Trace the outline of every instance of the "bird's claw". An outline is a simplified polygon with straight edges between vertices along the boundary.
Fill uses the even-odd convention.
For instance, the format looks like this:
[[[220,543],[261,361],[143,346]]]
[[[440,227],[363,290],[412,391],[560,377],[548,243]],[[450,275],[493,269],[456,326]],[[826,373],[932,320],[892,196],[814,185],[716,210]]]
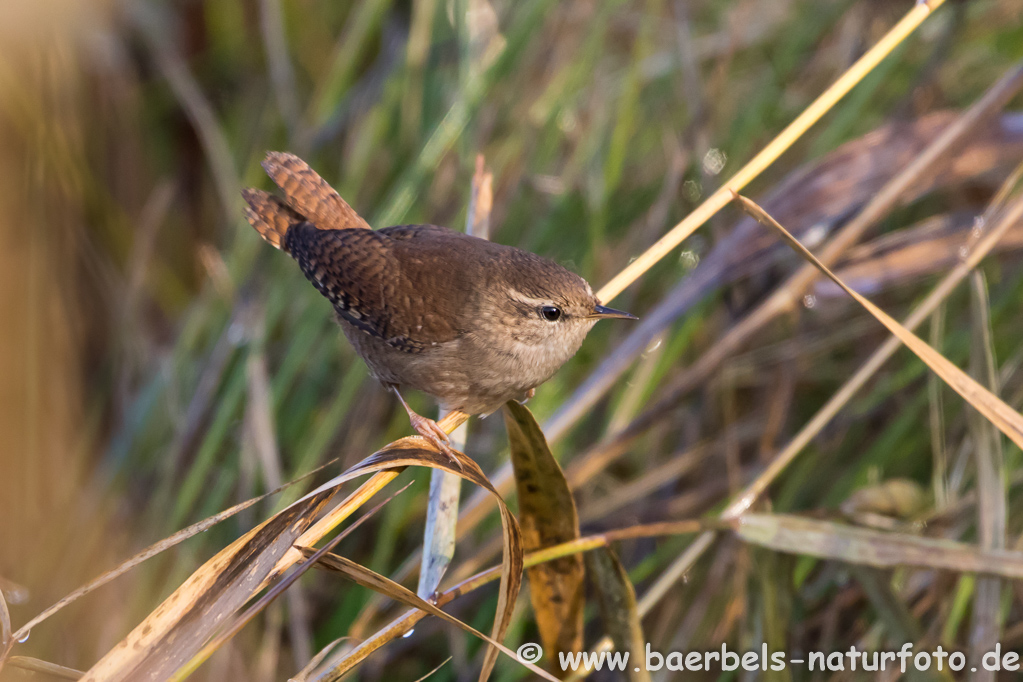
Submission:
[[[448,434],[432,419],[420,415],[410,408],[403,398],[396,385],[390,385],[390,389],[395,393],[408,415],[413,429],[423,438],[451,460],[461,472],[465,470],[455,451],[451,448]]]
[[[410,417],[412,427],[418,434],[430,443],[440,452],[446,456],[457,466],[460,471],[465,470],[456,452],[451,446],[448,434],[434,420],[417,414]]]

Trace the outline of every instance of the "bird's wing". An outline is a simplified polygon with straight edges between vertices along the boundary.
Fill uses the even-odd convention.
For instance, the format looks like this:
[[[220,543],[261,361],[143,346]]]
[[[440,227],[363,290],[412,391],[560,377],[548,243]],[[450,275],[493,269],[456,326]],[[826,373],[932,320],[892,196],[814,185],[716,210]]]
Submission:
[[[403,280],[403,269],[392,239],[382,232],[361,229],[321,230],[306,222],[291,226],[286,235],[285,248],[298,262],[305,275],[334,306],[340,316],[357,328],[386,342],[393,347],[408,352],[420,352],[434,345],[456,339],[460,332],[450,323],[450,317],[435,309],[425,291],[431,291],[431,287],[416,287]]]
[[[371,229],[367,222],[356,213],[332,187],[304,161],[292,154],[281,152],[268,152],[262,164],[267,173],[282,191],[289,206],[316,227],[323,230],[362,229]]]

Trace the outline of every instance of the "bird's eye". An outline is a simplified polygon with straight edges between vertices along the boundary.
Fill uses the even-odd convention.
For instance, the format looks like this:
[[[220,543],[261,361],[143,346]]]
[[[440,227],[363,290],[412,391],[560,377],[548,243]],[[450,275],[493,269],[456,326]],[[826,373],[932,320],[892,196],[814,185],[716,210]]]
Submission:
[[[539,311],[542,318],[551,322],[557,321],[562,316],[562,311],[558,308],[554,306],[542,306]]]

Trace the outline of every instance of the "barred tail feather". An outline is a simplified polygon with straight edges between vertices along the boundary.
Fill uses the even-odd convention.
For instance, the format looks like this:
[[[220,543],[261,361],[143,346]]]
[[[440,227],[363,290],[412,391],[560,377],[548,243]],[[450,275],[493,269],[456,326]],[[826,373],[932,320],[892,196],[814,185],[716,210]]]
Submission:
[[[291,208],[319,229],[350,229],[355,228],[370,229],[369,224],[359,216],[326,181],[305,162],[293,154],[281,152],[268,152],[262,164],[267,173],[283,192],[287,203]]]
[[[247,204],[244,210],[245,217],[262,237],[266,241],[276,248],[285,250],[285,236],[290,226],[304,221],[303,217],[297,213],[280,199],[261,190],[251,188],[242,190],[242,195]]]

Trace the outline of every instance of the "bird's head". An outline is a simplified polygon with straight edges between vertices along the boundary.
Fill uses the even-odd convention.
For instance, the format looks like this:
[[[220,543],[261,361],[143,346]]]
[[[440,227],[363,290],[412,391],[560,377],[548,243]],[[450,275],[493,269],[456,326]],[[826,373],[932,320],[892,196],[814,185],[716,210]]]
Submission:
[[[524,364],[544,375],[544,381],[577,352],[590,329],[601,319],[638,319],[631,314],[603,306],[594,294],[592,288],[582,277],[551,261],[533,254],[526,254],[494,278],[500,285],[490,288],[489,312],[501,323],[492,327],[501,330],[500,338],[490,340],[497,349],[517,354]]]

